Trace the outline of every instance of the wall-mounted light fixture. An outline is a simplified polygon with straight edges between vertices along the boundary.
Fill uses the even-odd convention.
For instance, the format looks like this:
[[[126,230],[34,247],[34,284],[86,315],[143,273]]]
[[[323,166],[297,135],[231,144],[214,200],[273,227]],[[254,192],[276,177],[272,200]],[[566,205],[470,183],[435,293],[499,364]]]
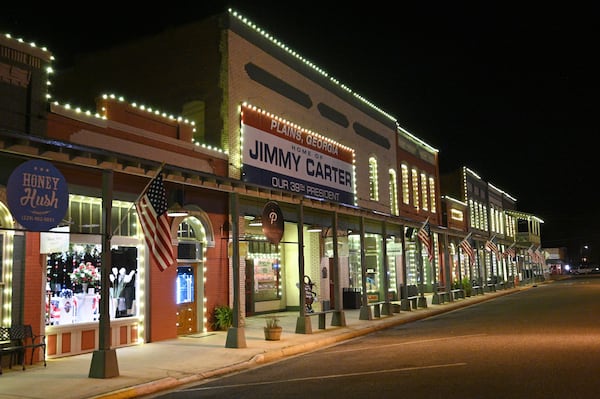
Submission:
[[[178,202],[175,202],[167,211],[167,215],[171,217],[181,217],[188,216],[189,212],[182,207]]]
[[[171,206],[169,206],[167,211],[167,215],[171,217],[184,217],[189,215],[189,211],[183,208],[182,204],[186,203],[185,202],[185,190],[184,192],[185,187],[181,186],[183,188],[174,190],[172,193],[171,202],[172,200]]]

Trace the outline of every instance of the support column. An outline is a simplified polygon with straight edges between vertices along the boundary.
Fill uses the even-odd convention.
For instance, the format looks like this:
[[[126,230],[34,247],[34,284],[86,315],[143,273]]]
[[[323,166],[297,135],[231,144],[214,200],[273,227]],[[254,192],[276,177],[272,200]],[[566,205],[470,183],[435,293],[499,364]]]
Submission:
[[[311,317],[306,315],[306,301],[304,277],[305,273],[304,254],[304,241],[303,236],[304,232],[303,225],[304,225],[303,218],[304,213],[303,208],[303,201],[301,200],[298,206],[298,222],[297,226],[298,242],[298,254],[299,298],[300,310],[296,325],[296,333],[305,334],[312,334]]]
[[[103,239],[102,246],[102,260],[101,279],[99,329],[99,349],[93,352],[88,378],[110,378],[119,376],[119,371],[116,353],[116,350],[110,348],[111,333],[109,309],[109,293],[110,285],[109,272],[111,265],[112,211],[113,187],[113,170],[103,170],[103,177],[102,204],[102,215],[103,219],[102,232]]]
[[[232,233],[232,261],[233,283],[233,319],[232,326],[228,329],[225,348],[246,348],[245,331],[244,327],[241,322],[240,311],[241,298],[240,277],[240,263],[239,240],[239,202],[237,193],[231,193],[229,198],[230,200],[230,213]]]
[[[364,217],[360,216],[360,244],[361,272],[362,302],[360,310],[359,319],[362,320],[372,320],[373,318],[371,309],[368,305],[367,287],[366,278],[366,266],[365,243],[365,236]]]
[[[345,314],[343,310],[343,294],[340,279],[339,261],[338,240],[338,214],[334,210],[332,217],[332,229],[333,233],[332,237],[333,247],[333,268],[332,273],[335,293],[334,294],[336,312],[333,312],[331,326],[346,326]]]

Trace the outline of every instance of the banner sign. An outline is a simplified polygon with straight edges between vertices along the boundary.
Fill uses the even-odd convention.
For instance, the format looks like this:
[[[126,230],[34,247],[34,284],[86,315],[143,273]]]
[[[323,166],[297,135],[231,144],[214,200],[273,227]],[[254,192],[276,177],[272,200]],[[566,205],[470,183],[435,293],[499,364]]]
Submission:
[[[68,234],[70,231],[70,226],[62,226],[51,229],[52,232],[40,232],[40,254],[44,254],[69,252],[70,235]]]
[[[61,223],[67,211],[69,203],[68,186],[64,176],[51,163],[41,160],[30,160],[18,166],[9,177],[7,188],[8,205],[13,218],[26,229],[33,231],[48,231],[57,226]]]
[[[249,105],[243,105],[242,110],[242,119],[241,126],[243,141],[243,180],[250,183],[342,203],[354,205],[354,150],[319,135],[308,131]]]

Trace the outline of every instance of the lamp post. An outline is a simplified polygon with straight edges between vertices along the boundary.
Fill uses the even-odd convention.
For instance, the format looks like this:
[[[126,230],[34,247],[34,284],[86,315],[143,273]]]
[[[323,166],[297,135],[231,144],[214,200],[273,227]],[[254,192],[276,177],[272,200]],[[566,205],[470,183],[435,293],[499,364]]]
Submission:
[[[102,263],[100,301],[99,336],[99,349],[93,352],[92,360],[89,372],[89,378],[109,378],[119,376],[118,364],[116,354],[116,350],[110,348],[110,338],[109,293],[110,282],[109,275],[109,271],[111,264],[111,240],[112,232],[111,217],[113,190],[113,170],[103,170],[103,190],[102,194],[103,222],[102,234],[103,238],[102,247]]]

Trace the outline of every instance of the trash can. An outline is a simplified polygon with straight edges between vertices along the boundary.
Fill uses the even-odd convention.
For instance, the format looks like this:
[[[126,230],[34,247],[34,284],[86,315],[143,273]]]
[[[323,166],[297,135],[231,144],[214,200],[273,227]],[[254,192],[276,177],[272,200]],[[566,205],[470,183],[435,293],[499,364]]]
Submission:
[[[343,309],[360,309],[361,303],[361,296],[360,289],[356,288],[343,288]]]

